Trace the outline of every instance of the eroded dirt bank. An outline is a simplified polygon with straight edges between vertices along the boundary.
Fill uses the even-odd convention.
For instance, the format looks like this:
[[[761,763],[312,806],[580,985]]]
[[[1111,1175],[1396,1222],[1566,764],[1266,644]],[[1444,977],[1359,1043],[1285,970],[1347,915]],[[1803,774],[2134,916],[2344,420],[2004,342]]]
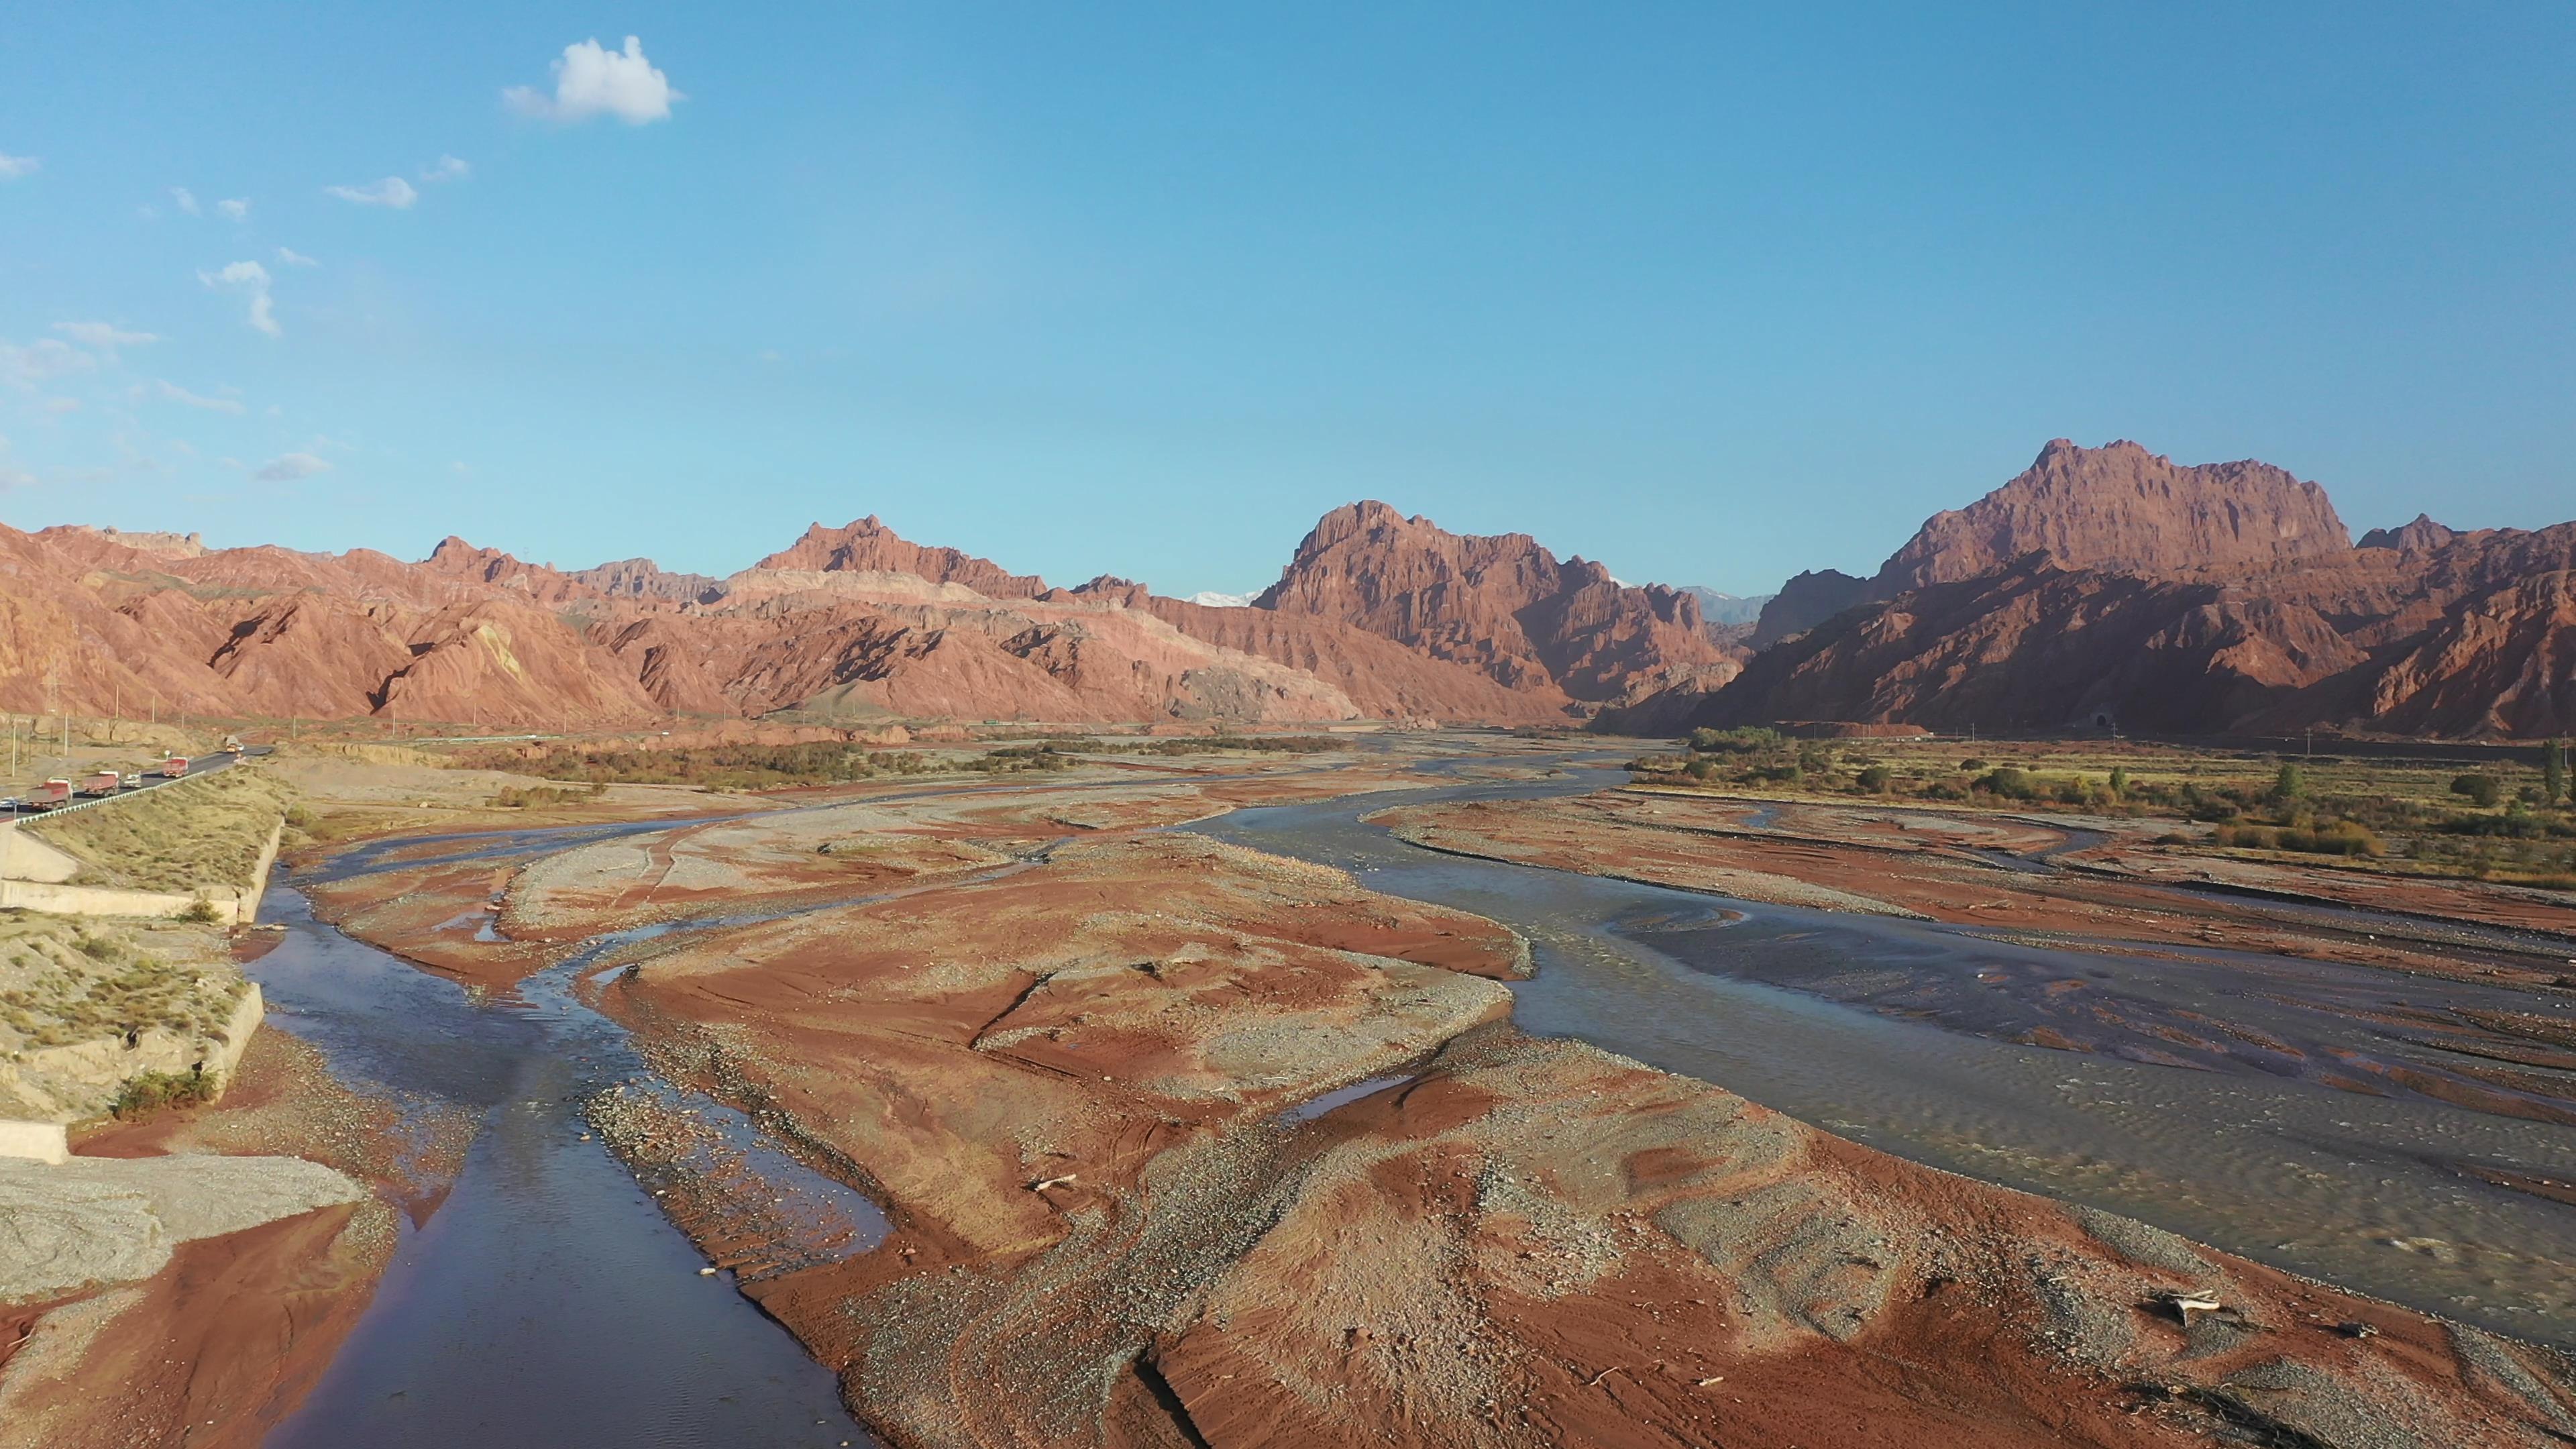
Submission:
[[[527,946],[475,938],[491,920],[559,941],[646,919],[694,924],[605,954],[589,989],[667,1075],[743,1106],[809,1160],[871,1189],[894,1223],[876,1250],[744,1283],[838,1375],[852,1406],[896,1443],[913,1444],[1734,1444],[2109,1443],[2548,1444],[2576,1433],[2566,1367],[2545,1352],[2312,1285],[2134,1223],[1950,1176],[1857,1146],[1703,1085],[1577,1043],[1523,1038],[1505,1021],[1526,946],[1484,919],[1371,893],[1341,871],[1140,828],[1204,814],[1204,799],[1067,818],[1103,798],[1038,787],[978,801],[898,803],[723,823],[692,838],[603,842],[476,868],[438,887],[489,913],[456,927],[415,908],[382,881],[335,884],[354,930],[437,937],[447,973],[502,982]],[[735,1196],[675,1194],[662,1202],[723,1263],[758,1253]],[[658,1150],[649,1117],[595,1112],[632,1162]],[[2207,1294],[2216,1310],[2177,1310],[2165,1293]]]
[[[217,1106],[102,1126],[76,1142],[76,1158],[141,1158],[188,1153],[294,1155],[339,1171],[374,1189],[366,1198],[176,1245],[166,1266],[138,1282],[95,1286],[51,1302],[0,1311],[0,1445],[116,1449],[139,1445],[255,1446],[321,1375],[363,1311],[393,1251],[402,1215],[425,1216],[455,1173],[465,1124],[432,1115],[405,1119],[390,1102],[354,1093],[334,1080],[314,1048],[273,1028],[254,1037],[232,1088]]]

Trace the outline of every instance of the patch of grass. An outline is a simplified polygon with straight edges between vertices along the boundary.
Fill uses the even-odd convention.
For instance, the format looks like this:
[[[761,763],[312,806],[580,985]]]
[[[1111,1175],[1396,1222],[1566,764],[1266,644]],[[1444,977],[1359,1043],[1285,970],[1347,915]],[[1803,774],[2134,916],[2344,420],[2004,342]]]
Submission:
[[[291,804],[292,788],[257,766],[244,763],[66,815],[32,822],[19,828],[81,862],[76,884],[176,894],[235,889],[247,885],[259,854]]]
[[[226,1022],[248,986],[214,928],[180,923],[103,922],[14,910],[0,913],[0,1055],[158,1029],[199,1036]]]

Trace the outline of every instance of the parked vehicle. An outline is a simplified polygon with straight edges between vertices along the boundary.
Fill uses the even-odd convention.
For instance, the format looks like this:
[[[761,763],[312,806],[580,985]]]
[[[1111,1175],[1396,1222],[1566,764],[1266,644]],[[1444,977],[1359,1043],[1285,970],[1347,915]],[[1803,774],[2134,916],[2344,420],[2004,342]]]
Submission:
[[[170,756],[164,763],[160,771],[163,778],[170,779],[182,778],[187,774],[190,762],[186,757]]]
[[[117,771],[103,770],[94,773],[84,779],[79,786],[79,794],[98,797],[110,796],[119,789],[120,777]]]
[[[57,778],[48,780],[28,797],[25,803],[29,808],[48,809],[68,803],[72,797],[72,781]]]
[[[22,802],[19,797],[0,797],[0,813],[15,813],[20,809]]]

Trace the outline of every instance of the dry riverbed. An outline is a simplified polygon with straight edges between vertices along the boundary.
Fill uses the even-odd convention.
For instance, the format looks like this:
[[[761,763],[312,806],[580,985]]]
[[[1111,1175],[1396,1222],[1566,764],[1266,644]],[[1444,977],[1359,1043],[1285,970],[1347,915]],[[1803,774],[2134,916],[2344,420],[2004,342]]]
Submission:
[[[1106,790],[1070,782],[868,798],[476,861],[421,864],[307,887],[347,929],[440,971],[497,990],[597,933],[659,922],[690,927],[619,947],[583,988],[668,1078],[742,1107],[806,1162],[869,1191],[892,1221],[882,1245],[835,1261],[780,1267],[742,1193],[671,1191],[662,1206],[838,1376],[851,1407],[894,1444],[1808,1445],[2257,1443],[2535,1445],[2576,1437],[2576,1388],[2554,1355],[2294,1278],[2140,1225],[1905,1163],[1765,1110],[1716,1087],[1508,1024],[1527,944],[1484,918],[1373,893],[1344,872],[1154,829],[1230,808],[1420,783],[1381,763],[1229,781],[1152,776]],[[2060,898],[1961,852],[2066,843],[1932,834],[1852,864],[1767,851],[1688,883],[1728,890],[1756,872],[1906,914],[1983,921],[2003,899],[2017,929],[2161,929],[2145,901]],[[611,1093],[590,1120],[657,1184],[699,1150],[700,1125]],[[1594,856],[1563,849],[1545,863],[1617,873],[1710,868],[1698,833],[1665,859],[1628,836]],[[1479,853],[1536,850],[1475,816]]]

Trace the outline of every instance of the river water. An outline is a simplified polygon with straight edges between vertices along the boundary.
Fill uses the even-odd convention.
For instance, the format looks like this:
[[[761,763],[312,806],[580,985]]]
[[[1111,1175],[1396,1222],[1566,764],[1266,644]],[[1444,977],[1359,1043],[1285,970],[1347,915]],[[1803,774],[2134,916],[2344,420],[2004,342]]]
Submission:
[[[2565,998],[2252,953],[2104,953],[1991,941],[1959,927],[1775,906],[1423,851],[1356,817],[1401,802],[1546,796],[1618,783],[1618,772],[1579,771],[1566,778],[1247,810],[1192,828],[1213,838],[1349,869],[1375,890],[1461,908],[1508,923],[1532,937],[1537,976],[1516,986],[1515,1023],[1531,1033],[1577,1037],[1660,1068],[1706,1080],[1844,1136],[1919,1162],[2135,1217],[2254,1259],[2427,1311],[2576,1350],[2576,1207],[2494,1185],[2462,1171],[2469,1164],[2576,1182],[2576,1128],[2473,1111],[2429,1099],[2358,1095],[2231,1057],[2176,1066],[2027,1046],[1977,1033],[1973,1010],[1986,982],[2076,977],[2149,1013],[2186,1007],[2255,1024],[2316,1054],[2385,1046],[2349,1013],[2370,1006],[2423,1010],[2461,1005],[2566,1015]],[[1935,1007],[1890,1014],[1777,984],[1874,971],[1893,997]]]
[[[658,1449],[873,1444],[840,1404],[834,1378],[735,1289],[730,1275],[700,1276],[706,1262],[584,1122],[579,1105],[595,1090],[630,1081],[653,1088],[618,1030],[570,997],[570,963],[530,982],[514,997],[481,998],[314,921],[300,893],[284,886],[269,893],[265,917],[288,928],[283,943],[252,965],[277,1024],[318,1045],[344,1080],[478,1113],[483,1125],[449,1198],[420,1230],[406,1234],[369,1310],[308,1401],[266,1441],[282,1448],[629,1445]],[[864,1247],[872,1213],[859,1199],[852,1248]]]
[[[1212,837],[1350,869],[1372,888],[1491,915],[1532,937],[1539,975],[1514,987],[1523,1030],[1572,1036],[1711,1083],[1916,1161],[2136,1216],[2259,1260],[2535,1340],[2576,1348],[2576,1210],[2464,1176],[2462,1161],[2576,1179],[2576,1130],[2420,1101],[2358,1096],[2251,1068],[2194,1070],[2020,1046],[1918,1014],[1904,1018],[1783,986],[1811,962],[1868,964],[1919,982],[1953,985],[1991,972],[2082,971],[2144,1001],[2231,998],[2280,1029],[2320,1029],[2294,1009],[2302,994],[2372,994],[2417,1003],[2452,995],[2552,1010],[2526,996],[2290,961],[2059,952],[1980,940],[1955,928],[1774,907],[1421,851],[1356,818],[1399,801],[1527,796],[1600,788],[1618,775],[1580,769],[1548,782],[1464,785],[1239,812],[1192,828]],[[615,1025],[580,1003],[576,980],[618,941],[603,939],[506,995],[476,995],[317,923],[292,885],[280,885],[265,907],[286,938],[252,966],[277,1024],[317,1044],[344,1080],[475,1113],[484,1125],[443,1208],[403,1240],[375,1300],[314,1394],[268,1441],[282,1447],[616,1444],[673,1449],[873,1443],[839,1404],[833,1378],[706,1263],[656,1206],[653,1189],[604,1149],[579,1110],[592,1093],[621,1085],[706,1120],[754,1160],[747,1189],[792,1199],[785,1264],[870,1247],[883,1226],[866,1200],[779,1150],[738,1114],[656,1082]],[[406,857],[507,858],[686,821],[380,844],[345,853],[324,868],[345,875]]]

